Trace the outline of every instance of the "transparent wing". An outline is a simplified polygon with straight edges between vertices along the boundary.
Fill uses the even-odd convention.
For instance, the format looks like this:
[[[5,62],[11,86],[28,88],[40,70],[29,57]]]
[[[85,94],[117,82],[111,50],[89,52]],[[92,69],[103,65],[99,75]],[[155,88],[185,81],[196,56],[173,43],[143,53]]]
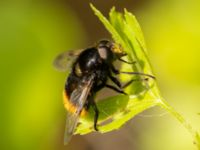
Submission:
[[[75,128],[77,125],[79,117],[79,114],[77,113],[73,114],[69,112],[67,112],[67,114],[66,118],[67,116],[66,123],[64,137],[64,144],[66,145],[70,140],[74,132]]]
[[[62,71],[67,71],[77,57],[83,50],[84,49],[79,49],[81,50],[74,50],[66,51],[60,54],[54,59],[53,64],[53,65],[57,70]]]
[[[67,112],[66,124],[65,131],[64,140],[64,144],[67,144],[71,138],[71,137],[73,134],[78,123],[80,113],[83,108],[86,101],[89,93],[91,89],[94,80],[94,76],[90,76],[88,79],[88,76],[86,80],[85,78],[83,83],[83,79],[82,81],[77,88],[77,89],[74,90],[71,95],[70,98],[71,101],[76,102],[76,106],[77,110],[73,113]]]

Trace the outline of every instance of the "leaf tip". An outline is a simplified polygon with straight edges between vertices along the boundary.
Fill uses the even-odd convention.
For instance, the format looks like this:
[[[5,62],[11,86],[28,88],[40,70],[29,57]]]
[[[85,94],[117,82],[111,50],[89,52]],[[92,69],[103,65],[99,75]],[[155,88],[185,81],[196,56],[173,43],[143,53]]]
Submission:
[[[115,6],[113,6],[110,11],[110,13],[115,11],[116,10]]]
[[[127,9],[125,7],[124,9],[124,13],[128,13]]]
[[[91,3],[89,3],[90,6],[92,10],[96,10],[95,6]]]

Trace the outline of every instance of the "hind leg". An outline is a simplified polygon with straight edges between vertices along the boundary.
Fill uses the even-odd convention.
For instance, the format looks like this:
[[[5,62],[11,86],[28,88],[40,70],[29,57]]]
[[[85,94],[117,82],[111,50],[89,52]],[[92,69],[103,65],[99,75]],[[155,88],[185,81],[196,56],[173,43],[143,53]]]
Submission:
[[[94,101],[93,99],[91,102],[91,105],[95,113],[94,118],[94,128],[97,132],[98,131],[97,124],[99,115],[99,111],[95,102]]]

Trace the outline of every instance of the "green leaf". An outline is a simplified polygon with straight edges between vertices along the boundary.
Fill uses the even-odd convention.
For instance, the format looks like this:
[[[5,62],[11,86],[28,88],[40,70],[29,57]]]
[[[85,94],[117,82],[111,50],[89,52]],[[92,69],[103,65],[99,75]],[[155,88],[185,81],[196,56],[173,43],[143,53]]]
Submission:
[[[150,82],[136,82],[127,88],[126,91],[130,96],[119,95],[107,98],[96,103],[100,113],[98,122],[98,126],[99,132],[103,133],[114,130],[119,128],[136,115],[149,108],[158,105],[159,101],[159,97],[157,97],[157,93],[156,87],[153,80]],[[115,11],[114,6],[111,10],[109,14],[110,20],[107,20],[92,4],[91,7],[100,20],[111,34],[115,42],[121,44],[124,50],[128,53],[128,57],[129,61],[133,61],[138,62],[131,66],[131,70],[143,73],[152,74],[150,66],[145,54],[144,53],[142,45],[144,45],[144,39],[140,29],[139,25],[134,17],[127,11],[123,14]],[[94,113],[92,109],[90,109],[88,115],[80,120],[81,123],[76,130],[76,134],[85,134],[94,131],[93,127],[93,123]],[[121,78],[133,78],[134,76],[126,75],[122,75]],[[145,79],[141,75],[135,78],[138,79]],[[126,71],[126,67],[123,65],[122,70]],[[132,29],[132,24],[134,25]]]
[[[100,112],[98,123],[99,132],[103,133],[118,129],[123,125],[129,120],[138,114],[145,110],[155,106],[160,106],[173,115],[193,136],[196,144],[200,150],[200,136],[183,117],[170,106],[164,99],[161,95],[155,80],[145,81],[145,76],[133,76],[121,75],[120,78],[124,81],[131,78],[132,79],[143,80],[139,82],[135,82],[125,89],[129,96],[120,95],[109,97],[97,102],[97,106]],[[92,4],[90,4],[91,8],[99,19],[103,24],[108,31],[112,36],[113,40],[121,45],[123,49],[128,55],[127,59],[132,62],[137,62],[132,65],[123,64],[121,70],[127,71],[128,70],[152,75],[152,68],[148,59],[147,50],[141,28],[134,15],[125,9],[123,14],[116,11],[114,7],[111,10],[109,14],[109,20],[103,16],[101,12],[95,8]],[[86,134],[94,131],[93,126],[94,111],[90,108],[88,114],[84,117],[80,119],[80,125],[77,127],[76,134]]]

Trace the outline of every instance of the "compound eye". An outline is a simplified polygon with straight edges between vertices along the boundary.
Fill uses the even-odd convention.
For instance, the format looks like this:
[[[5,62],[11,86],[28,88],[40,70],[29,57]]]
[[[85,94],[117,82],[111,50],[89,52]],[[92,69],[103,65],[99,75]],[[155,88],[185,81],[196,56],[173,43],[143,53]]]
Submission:
[[[101,58],[103,59],[107,59],[108,56],[106,55],[108,55],[107,50],[105,47],[99,47],[98,50],[98,52]]]

